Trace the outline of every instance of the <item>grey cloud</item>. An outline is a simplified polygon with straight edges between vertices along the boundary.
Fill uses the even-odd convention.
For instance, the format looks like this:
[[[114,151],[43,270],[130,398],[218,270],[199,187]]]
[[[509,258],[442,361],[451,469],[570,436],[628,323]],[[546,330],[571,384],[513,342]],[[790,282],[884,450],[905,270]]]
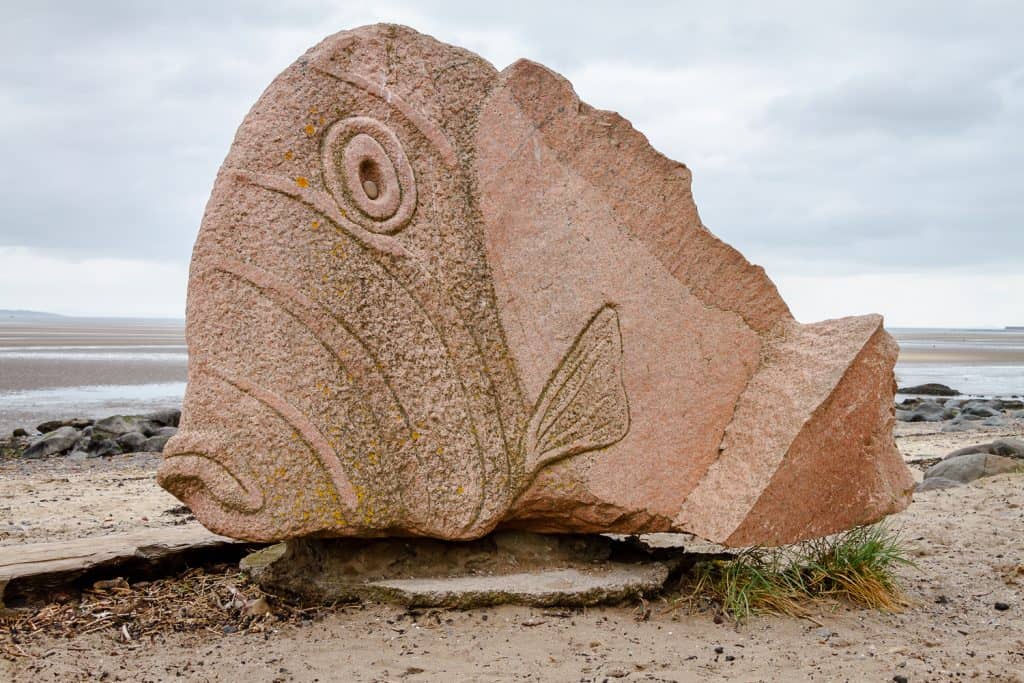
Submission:
[[[994,82],[987,82],[975,73],[956,79],[947,74],[929,74],[922,76],[912,73],[886,73],[867,77],[860,77],[824,91],[799,93],[780,98],[767,113],[766,120],[769,124],[782,124],[810,132],[837,134],[877,133],[887,135],[901,135],[924,136],[953,134],[998,118],[1003,107],[1003,102]]]
[[[689,2],[497,3],[427,1],[380,3],[280,2],[167,2],[9,3],[0,16],[0,166],[0,245],[52,248],[77,256],[138,257],[185,264],[217,169],[245,112],[274,75],[327,33],[371,21],[415,17],[419,28],[449,42],[477,35],[476,49],[498,63],[525,55],[570,75],[595,64],[615,64],[661,73],[721,71],[773,92],[773,99],[743,111],[742,131],[754,140],[748,147],[734,144],[735,130],[676,126],[694,105],[718,108],[724,121],[737,111],[742,93],[663,92],[627,100],[633,109],[622,111],[666,153],[691,164],[701,216],[714,231],[760,262],[827,264],[839,269],[968,268],[1005,271],[1019,266],[1024,240],[1019,188],[1024,186],[1024,146],[1020,137],[1024,52],[1015,30],[1024,20],[1020,3],[848,3]],[[710,140],[727,152],[728,164],[710,167],[691,157],[693,148]],[[597,106],[616,101],[618,94],[596,82],[587,96]],[[487,43],[497,33],[504,45]]]

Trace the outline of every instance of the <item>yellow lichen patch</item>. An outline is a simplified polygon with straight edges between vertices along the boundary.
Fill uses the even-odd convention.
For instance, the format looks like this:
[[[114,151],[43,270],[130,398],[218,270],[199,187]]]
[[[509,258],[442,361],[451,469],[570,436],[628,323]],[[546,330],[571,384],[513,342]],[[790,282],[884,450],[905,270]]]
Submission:
[[[335,257],[340,259],[345,258],[345,252],[340,244],[336,244],[331,250],[331,254]]]
[[[294,157],[293,151],[289,150],[283,154],[285,160],[288,161],[292,160]]]
[[[304,129],[307,136],[313,136],[317,130],[313,124],[307,124]]]
[[[457,487],[456,492],[457,495],[463,495],[464,491],[464,487],[460,485],[460,486]]]
[[[419,432],[415,431],[411,432],[411,437],[413,441],[418,441],[421,436]]]
[[[296,178],[296,183],[299,187],[304,188],[309,187],[309,181],[305,176],[300,176]]]
[[[441,447],[439,446],[436,450],[436,454],[439,456],[443,455],[444,451],[443,447]]]
[[[311,223],[311,227],[314,231],[318,230],[321,226],[321,222],[318,220],[313,220]]]
[[[347,291],[346,289],[342,288],[335,288],[335,294],[340,298],[344,297],[346,295]]]
[[[310,115],[315,115],[319,112],[316,106],[311,106],[309,111]]]

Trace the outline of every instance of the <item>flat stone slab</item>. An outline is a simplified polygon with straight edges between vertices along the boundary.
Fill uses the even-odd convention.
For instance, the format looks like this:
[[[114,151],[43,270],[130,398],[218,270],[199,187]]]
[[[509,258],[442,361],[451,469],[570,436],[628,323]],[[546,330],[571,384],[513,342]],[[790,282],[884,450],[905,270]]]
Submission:
[[[215,534],[197,525],[189,525],[105,536],[80,538],[72,541],[6,546],[0,547],[0,607],[51,591],[65,588],[87,575],[121,567],[144,568],[186,556],[227,546],[242,545],[240,541]]]
[[[681,546],[654,548],[642,542],[619,541],[603,536],[544,535],[520,532],[498,532],[473,542],[449,542],[427,539],[302,539],[269,547],[245,557],[240,564],[267,592],[289,594],[311,603],[362,600],[420,606],[467,608],[509,603],[544,606],[560,605],[577,606],[611,603],[660,591],[685,552]]]
[[[472,576],[449,578],[392,580],[372,582],[367,586],[375,595],[388,601],[416,607],[443,607],[466,608],[510,603],[541,606],[582,606],[616,602],[661,591],[669,575],[670,567],[667,563],[655,562],[648,564],[610,564],[590,569],[566,569],[491,576]]]

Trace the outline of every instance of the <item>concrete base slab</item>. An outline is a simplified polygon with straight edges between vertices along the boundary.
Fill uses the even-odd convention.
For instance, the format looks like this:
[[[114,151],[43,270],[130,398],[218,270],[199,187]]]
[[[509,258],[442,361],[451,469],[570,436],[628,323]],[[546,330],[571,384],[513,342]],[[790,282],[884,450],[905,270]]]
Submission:
[[[505,531],[470,542],[447,542],[428,539],[301,539],[272,546],[246,557],[240,565],[269,593],[285,593],[308,602],[324,602],[364,600],[418,606],[465,608],[508,603],[548,606],[558,605],[577,606],[616,602],[660,591],[674,568],[682,561],[684,550],[680,547],[667,552],[602,536],[547,535]]]

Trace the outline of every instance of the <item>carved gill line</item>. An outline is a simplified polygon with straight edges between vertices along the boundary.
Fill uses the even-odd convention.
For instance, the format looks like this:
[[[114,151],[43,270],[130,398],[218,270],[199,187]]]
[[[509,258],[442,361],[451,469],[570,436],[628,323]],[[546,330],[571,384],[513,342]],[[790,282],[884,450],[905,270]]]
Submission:
[[[436,148],[445,164],[450,168],[454,168],[457,164],[457,158],[454,148],[442,130],[417,111],[400,97],[383,86],[378,85],[363,76],[348,72],[334,71],[322,65],[314,65],[313,68],[330,77],[353,86],[378,98],[397,110],[420,131],[423,136]]]
[[[370,347],[345,320],[337,316],[293,286],[260,267],[225,256],[212,258],[208,269],[218,270],[247,282],[271,298],[277,306],[305,327],[314,337],[337,361],[344,368],[350,359],[359,367],[359,382],[369,385],[364,391],[365,395],[388,395],[402,417],[405,432],[411,436],[412,424],[380,360]],[[349,339],[339,340],[337,331],[323,324],[323,318],[335,321]],[[374,410],[370,411],[379,429],[380,423]],[[357,352],[352,358],[348,352],[354,348]]]
[[[481,440],[477,423],[487,421],[487,412],[476,405],[466,387],[456,358],[437,318],[441,319],[445,327],[468,337],[477,357],[461,351],[458,356],[468,367],[485,378],[494,408],[503,449],[501,456],[508,460],[515,450],[506,432],[497,391],[486,365],[482,348],[463,317],[451,300],[451,293],[446,291],[442,294],[443,301],[431,300],[436,306],[428,307],[373,249],[380,249],[390,255],[398,257],[396,266],[408,268],[406,273],[414,283],[428,293],[434,289],[432,278],[425,273],[413,257],[414,253],[403,246],[396,238],[369,232],[343,218],[332,197],[325,193],[299,187],[290,180],[272,175],[232,169],[234,179],[299,201],[319,213],[353,238],[402,290],[423,314],[444,349],[453,372],[458,381],[469,418],[470,427],[477,449],[481,475],[486,471],[487,450]],[[477,505],[472,524],[478,517],[483,505],[482,496]],[[514,482],[509,482],[510,488],[514,487]]]
[[[364,340],[342,319],[336,316],[292,286],[259,267],[241,262],[229,257],[220,256],[213,259],[209,268],[220,271],[250,284],[273,301],[279,308],[306,328],[315,339],[335,360],[344,369],[347,365],[346,359],[350,356],[344,352],[355,347],[354,361],[359,369],[358,382],[364,385],[362,391],[364,396],[389,396],[403,423],[399,428],[404,431],[406,440],[411,439],[413,429],[410,419],[378,357]],[[366,409],[378,434],[383,434],[379,414],[390,414],[386,407],[378,406],[379,410]],[[334,320],[350,340],[339,341],[336,329],[329,329],[321,323],[323,319]],[[413,454],[419,464],[423,465],[423,457],[418,449],[412,448]],[[430,505],[430,491],[426,490],[422,494]],[[368,358],[361,357],[359,351],[363,352]]]
[[[246,377],[236,376],[201,359],[196,359],[195,364],[199,370],[219,379],[263,404],[292,426],[304,442],[317,456],[322,466],[332,481],[339,497],[349,513],[354,512],[358,507],[358,497],[342,466],[340,459],[328,440],[306,416],[282,397],[258,385]]]
[[[458,162],[456,153],[450,141],[441,128],[437,126],[399,96],[382,85],[377,85],[364,76],[351,72],[336,70],[321,62],[313,64],[313,68],[327,76],[348,84],[382,100],[388,105],[396,109],[420,131],[439,153],[448,168],[455,168]],[[481,371],[489,387],[497,416],[501,439],[505,452],[506,476],[512,486],[512,471],[511,454],[515,452],[519,439],[510,440],[504,422],[502,403],[483,349],[471,325],[467,324],[460,311],[449,301],[445,301],[443,305],[454,309],[460,321],[468,332],[483,367]],[[338,46],[350,44],[354,38],[348,37]],[[420,304],[421,310],[430,317],[425,308]],[[446,323],[450,321],[450,315],[444,315]],[[440,338],[440,329],[432,323]],[[520,389],[517,378],[515,378],[516,390]],[[446,290],[447,298],[451,299],[451,293]],[[419,300],[414,296],[413,298],[419,305]],[[504,331],[501,336],[504,342]]]
[[[264,494],[251,478],[244,476],[228,467],[218,459],[199,450],[187,450],[169,455],[164,458],[163,473],[168,468],[172,468],[172,474],[183,476],[180,472],[174,470],[180,461],[175,462],[176,458],[193,458],[205,460],[222,471],[236,483],[245,496],[245,507],[233,509],[237,513],[246,515],[259,513],[265,507],[266,501]],[[233,507],[226,504],[207,487],[210,495],[222,507]],[[190,473],[184,476],[197,476],[199,475]],[[158,473],[158,477],[166,477],[166,475]]]

